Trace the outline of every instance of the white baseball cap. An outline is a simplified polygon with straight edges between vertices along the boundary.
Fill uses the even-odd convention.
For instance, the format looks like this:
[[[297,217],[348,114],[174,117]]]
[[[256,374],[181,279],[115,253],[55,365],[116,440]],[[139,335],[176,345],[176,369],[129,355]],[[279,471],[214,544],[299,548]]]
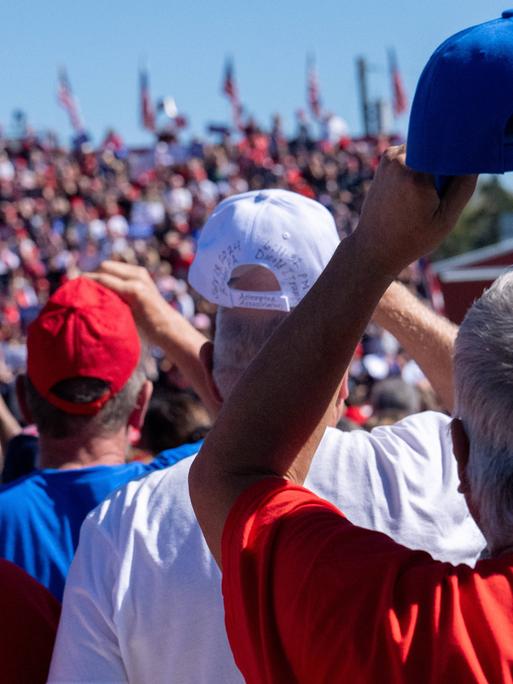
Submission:
[[[248,192],[227,198],[216,207],[205,224],[198,242],[197,253],[189,271],[189,284],[208,301],[229,308],[233,307],[289,311],[298,304],[314,283],[329,261],[339,243],[339,239],[332,215],[322,204],[295,193],[280,188]],[[235,268],[250,265],[257,265],[269,270],[275,277],[281,289],[273,291],[252,291],[235,289],[229,285]]]

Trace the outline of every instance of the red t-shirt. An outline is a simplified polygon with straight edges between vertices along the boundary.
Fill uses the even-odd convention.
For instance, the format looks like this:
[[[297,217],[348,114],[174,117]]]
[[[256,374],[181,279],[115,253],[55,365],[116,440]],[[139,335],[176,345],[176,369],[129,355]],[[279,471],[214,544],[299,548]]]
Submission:
[[[5,560],[0,560],[0,681],[12,684],[37,684],[46,682],[60,613],[60,604],[46,589],[19,567]]]
[[[403,548],[384,534],[355,527],[335,507],[306,490],[278,479],[266,479],[247,489],[236,501],[226,523],[222,539],[223,587],[227,631],[237,664],[249,684],[301,682],[306,684],[339,683],[458,682],[513,682],[513,554],[479,562],[475,569],[434,561],[427,553]]]

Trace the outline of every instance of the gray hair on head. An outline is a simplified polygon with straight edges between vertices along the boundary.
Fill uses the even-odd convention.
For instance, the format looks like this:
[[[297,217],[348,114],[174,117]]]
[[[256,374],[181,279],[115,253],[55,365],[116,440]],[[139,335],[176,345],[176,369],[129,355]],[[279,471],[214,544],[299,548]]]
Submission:
[[[456,404],[455,413],[462,421],[470,441],[470,450],[467,473],[472,501],[479,513],[479,523],[490,545],[498,546],[513,535],[513,271],[501,276],[470,308],[461,326],[456,340],[454,364]]]
[[[222,397],[226,399],[243,373],[270,337],[288,314],[280,311],[269,311],[233,309],[219,307],[216,316],[216,325],[214,338],[213,375],[216,384]]]
[[[57,408],[40,395],[27,376],[25,380],[25,393],[28,406],[40,434],[56,439],[68,439],[73,437],[100,436],[109,436],[127,424],[128,418],[136,406],[140,391],[146,379],[149,365],[149,352],[143,344],[140,362],[122,389],[116,394],[94,415],[74,415]],[[107,384],[95,378],[83,378],[79,377],[63,381],[54,390],[61,398],[78,403],[93,401],[104,394]]]

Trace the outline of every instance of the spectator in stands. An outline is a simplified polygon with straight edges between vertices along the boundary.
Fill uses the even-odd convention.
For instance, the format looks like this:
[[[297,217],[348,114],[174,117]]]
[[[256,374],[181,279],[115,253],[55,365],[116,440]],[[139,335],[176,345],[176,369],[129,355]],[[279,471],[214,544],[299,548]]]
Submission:
[[[18,433],[12,436],[6,444],[4,462],[1,478],[1,482],[5,484],[9,483],[32,472],[38,467],[39,449],[39,441],[34,426],[30,426],[26,429],[22,430],[20,425]],[[0,421],[5,420],[0,411]],[[10,412],[7,413],[15,420]]]
[[[67,586],[50,681],[119,680],[162,682],[171,678],[192,684],[242,681],[230,655],[224,631],[219,572],[196,523],[186,487],[192,457],[170,468],[128,485],[109,498],[86,520]],[[255,355],[296,306],[328,262],[339,241],[331,215],[319,203],[286,191],[268,190],[231,197],[217,207],[204,228],[190,276],[193,287],[218,307],[214,344],[202,348],[209,386],[219,408]],[[449,418],[428,412],[414,416],[397,425],[366,432],[343,433],[329,428],[318,450],[308,483],[315,491],[345,509],[352,521],[387,532],[410,547],[423,547],[445,560],[473,563],[484,543],[466,508],[463,498],[457,491],[457,476],[448,430]],[[407,349],[416,349],[417,359],[449,405],[453,404],[451,383],[453,327],[422,305],[400,285],[391,286],[379,315]],[[105,263],[95,277],[130,302],[146,335],[156,344],[166,345],[158,320],[162,304],[146,272],[129,265]],[[334,372],[339,390],[335,407],[331,407],[329,424],[337,423],[347,385],[342,368]],[[303,395],[313,416],[317,415],[315,390]],[[314,357],[322,356],[329,340],[317,338]],[[262,404],[253,408],[263,422],[270,405]],[[288,339],[290,359],[296,359],[295,340]],[[317,313],[305,325],[315,331]],[[302,365],[296,364],[297,379],[302,377]],[[344,344],[334,333],[333,344]],[[244,422],[235,429],[244,431]]]
[[[180,446],[184,444],[197,442],[205,437],[211,425],[211,419],[205,407],[195,395],[189,392],[172,390],[162,386],[154,392],[150,401],[142,429],[138,447],[142,450],[154,455],[165,450]]]
[[[321,200],[334,214],[340,235],[348,233],[354,226],[368,178],[372,176],[383,141],[374,139],[352,140],[346,136],[327,145],[308,135],[304,144],[285,139],[278,116],[273,119],[271,132],[267,133],[255,122],[249,121],[239,143],[224,142],[200,145],[179,143],[180,155],[168,154],[164,160],[158,151],[162,142],[144,152],[127,151],[116,132],[111,129],[96,153],[87,147],[67,151],[56,146],[56,142],[31,135],[21,140],[0,139],[0,283],[9,305],[32,316],[33,304],[44,305],[50,287],[52,292],[66,275],[72,275],[78,263],[85,270],[93,268],[104,258],[133,259],[132,242],[140,236],[147,241],[147,250],[155,249],[161,260],[166,261],[165,235],[177,233],[180,246],[195,238],[216,202],[229,195],[264,186],[284,187]],[[135,259],[144,266],[146,248]]]
[[[22,428],[16,419],[9,410],[2,396],[0,394],[0,481],[4,481],[5,473],[5,468],[8,460],[7,455],[10,443],[14,439],[21,433]]]
[[[511,411],[511,322],[513,318],[513,280],[510,274],[502,278],[470,309],[456,340],[455,373],[456,404],[452,432],[461,491],[487,540],[489,557],[472,568],[436,562],[429,554],[412,551],[384,536],[355,526],[339,511],[301,486],[338,392],[339,379],[375,306],[391,279],[414,258],[433,249],[449,232],[472,193],[476,177],[454,177],[440,200],[429,175],[416,173],[406,168],[404,148],[391,148],[383,160],[367,199],[357,232],[340,247],[317,286],[282,325],[233,392],[194,463],[189,476],[192,501],[209,546],[222,566],[227,629],[235,658],[247,682],[281,681],[510,682],[512,669],[513,581]],[[391,473],[400,466],[399,458],[391,466]]]
[[[372,415],[370,420],[366,424],[367,429],[378,425],[391,424],[395,423],[409,415],[420,412],[421,406],[420,395],[415,386],[409,385],[399,377],[393,377],[377,382],[373,387],[371,391],[371,397]]]
[[[28,368],[20,398],[30,423],[34,421],[39,431],[39,469],[22,478],[0,487],[0,556],[17,563],[61,599],[66,575],[77,545],[80,526],[87,513],[117,487],[152,470],[165,467],[196,451],[198,445],[187,445],[162,453],[148,465],[136,462],[126,463],[130,428],[141,428],[151,392],[151,384],[145,373],[146,356],[131,312],[116,294],[89,279],[83,277],[69,282],[58,290],[28,330]],[[165,304],[165,325],[172,324],[174,311]]]
[[[227,196],[262,187],[285,188],[319,200],[332,214],[341,237],[353,231],[368,184],[387,139],[336,137],[332,140],[318,140],[304,114],[299,114],[299,139],[286,140],[278,116],[273,118],[270,132],[258,123],[249,121],[240,139],[228,136],[218,141],[182,141],[180,129],[144,150],[127,150],[116,132],[110,129],[97,151],[79,142],[71,151],[58,147],[55,138],[28,135],[20,139],[0,139],[0,245],[5,263],[0,269],[0,317],[3,349],[7,365],[14,374],[18,373],[27,326],[59,285],[109,258],[146,267],[163,288],[164,297],[196,326],[198,313],[212,314],[207,304],[187,291],[185,283],[200,231],[216,203]],[[0,388],[15,416],[19,419],[10,386]],[[353,382],[360,385],[364,379],[355,376]],[[167,268],[170,278],[161,278]],[[394,353],[389,364],[394,367]]]

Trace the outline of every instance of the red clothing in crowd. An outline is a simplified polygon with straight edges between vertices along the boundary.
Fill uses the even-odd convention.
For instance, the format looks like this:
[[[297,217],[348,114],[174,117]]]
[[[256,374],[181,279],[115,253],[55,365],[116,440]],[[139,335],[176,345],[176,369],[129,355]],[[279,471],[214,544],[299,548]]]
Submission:
[[[305,489],[276,479],[265,479],[242,493],[229,515],[222,539],[223,587],[228,635],[237,664],[249,684],[298,682],[311,684],[332,683],[439,682],[513,682],[513,554],[479,562],[475,569],[434,561],[427,553],[403,548],[385,535],[353,526],[335,507]]]
[[[12,684],[37,684],[46,682],[60,613],[60,604],[46,589],[20,568],[6,560],[0,559],[0,634],[0,681]]]

